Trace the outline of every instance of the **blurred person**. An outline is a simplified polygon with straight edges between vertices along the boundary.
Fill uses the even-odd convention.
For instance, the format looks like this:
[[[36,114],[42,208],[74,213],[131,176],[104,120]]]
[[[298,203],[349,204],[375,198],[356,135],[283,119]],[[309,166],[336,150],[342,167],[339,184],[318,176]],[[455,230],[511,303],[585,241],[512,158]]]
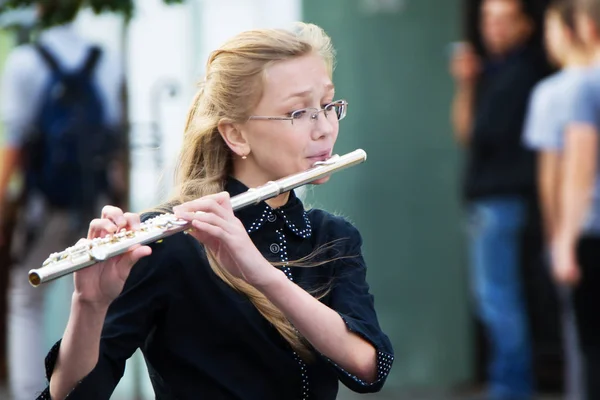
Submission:
[[[559,197],[561,182],[560,172],[565,130],[569,119],[575,92],[583,76],[589,57],[575,30],[575,6],[573,0],[556,0],[549,5],[546,12],[545,33],[545,42],[548,55],[559,71],[543,80],[535,87],[530,100],[525,127],[524,140],[527,146],[537,152],[537,166],[539,202],[542,213],[546,249],[550,249],[556,232],[556,225],[559,218]],[[565,394],[568,399],[579,400],[583,398],[579,348],[569,288],[559,284],[557,288],[561,318],[565,366]],[[551,261],[545,256],[549,265]]]
[[[600,0],[576,0],[576,26],[578,34],[589,52],[591,59],[590,67],[577,87],[564,140],[564,151],[561,171],[562,175],[559,218],[553,243],[553,259],[555,279],[559,282],[573,287],[573,303],[583,361],[583,375],[585,382],[586,399],[595,400],[600,398],[600,319],[597,312],[600,296],[600,179],[598,158],[600,154],[598,150],[600,129]]]
[[[346,115],[347,101],[337,99],[333,82],[334,50],[329,36],[316,25],[300,23],[293,30],[263,29],[240,32],[209,55],[204,76],[189,112],[178,165],[177,189],[172,199],[155,210],[172,213],[192,223],[193,230],[174,234],[149,246],[138,246],[123,255],[75,272],[71,314],[63,338],[51,349],[46,362],[49,387],[39,399],[108,400],[122,375],[127,359],[141,347],[157,398],[243,400],[336,399],[339,381],[357,393],[378,392],[385,383],[394,359],[392,345],[378,323],[373,296],[369,293],[360,232],[349,221],[319,209],[306,210],[293,190],[233,212],[230,198],[262,185],[304,171],[331,157],[339,130],[339,123]],[[99,218],[91,222],[88,238],[100,237],[124,229],[133,229],[155,213],[131,214],[107,205]],[[329,176],[311,183],[324,185]]]
[[[531,340],[521,275],[522,239],[529,222],[531,206],[535,200],[534,154],[522,145],[522,130],[530,92],[536,83],[548,74],[544,54],[531,43],[535,28],[530,3],[519,0],[483,0],[480,10],[480,28],[484,50],[483,56],[477,55],[472,45],[465,43],[457,48],[451,64],[451,72],[455,79],[456,89],[452,107],[452,121],[456,139],[467,150],[467,163],[463,190],[469,219],[469,248],[473,288],[478,314],[482,322],[490,347],[490,357],[488,369],[488,396],[492,399],[531,399],[534,393]]]
[[[86,229],[81,220],[89,221],[92,210],[89,206],[97,196],[109,195],[119,182],[106,175],[112,170],[109,158],[97,158],[113,152],[112,144],[119,142],[118,132],[121,125],[121,103],[122,75],[117,60],[78,34],[71,23],[42,30],[35,43],[18,46],[8,55],[2,77],[0,96],[0,115],[6,131],[6,139],[0,155],[0,209],[4,208],[10,179],[18,170],[24,178],[24,201],[18,213],[12,248],[15,262],[11,267],[7,304],[7,336],[9,387],[14,400],[31,399],[43,389],[45,383],[43,366],[44,318],[45,290],[33,289],[26,280],[29,269],[40,267],[47,257],[58,249],[71,245],[74,238],[84,234]],[[38,12],[44,13],[52,2],[47,2]],[[0,237],[1,242],[9,239]]]

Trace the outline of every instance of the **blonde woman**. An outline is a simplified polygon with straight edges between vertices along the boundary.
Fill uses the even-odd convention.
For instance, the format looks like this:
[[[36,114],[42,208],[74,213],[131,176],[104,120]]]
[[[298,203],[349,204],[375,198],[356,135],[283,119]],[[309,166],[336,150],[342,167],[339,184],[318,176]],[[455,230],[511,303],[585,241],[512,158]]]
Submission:
[[[233,213],[229,198],[250,188],[305,170],[330,157],[348,104],[336,97],[332,79],[334,52],[328,36],[317,26],[301,23],[293,30],[255,30],[239,34],[210,55],[205,76],[190,111],[178,171],[178,184],[175,198],[162,208],[192,222],[194,229],[190,234],[176,234],[155,245],[138,247],[126,254],[76,273],[70,318],[62,340],[49,352],[46,363],[49,386],[39,399],[109,399],[123,372],[126,361],[138,347],[143,350],[157,399],[336,399],[339,381],[358,393],[380,391],[393,363],[393,348],[378,324],[373,298],[369,291],[359,232],[343,219],[317,209],[306,211],[294,191]],[[90,223],[89,237],[97,237],[139,225],[140,217],[107,205],[100,218]]]

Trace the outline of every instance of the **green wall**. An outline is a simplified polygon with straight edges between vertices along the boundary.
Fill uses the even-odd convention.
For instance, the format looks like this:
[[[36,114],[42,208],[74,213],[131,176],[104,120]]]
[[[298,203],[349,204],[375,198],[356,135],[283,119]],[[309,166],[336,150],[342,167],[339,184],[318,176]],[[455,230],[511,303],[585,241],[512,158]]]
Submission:
[[[453,88],[448,73],[446,44],[459,38],[460,0],[417,0],[398,2],[403,8],[395,12],[370,14],[365,11],[365,3],[394,4],[394,1],[322,0],[305,0],[303,4],[304,21],[320,24],[332,37],[339,56],[334,80],[337,96],[349,100],[348,117],[342,122],[336,151],[340,154],[359,148],[365,149],[369,155],[366,163],[335,175],[328,184],[309,191],[307,201],[311,206],[324,208],[346,216],[354,222],[363,235],[365,256],[369,266],[368,278],[375,296],[381,323],[395,345],[396,361],[388,386],[392,388],[414,386],[447,387],[468,381],[473,373],[472,327],[469,315],[467,276],[463,251],[464,236],[459,198],[460,158],[449,128],[449,106]]]
[[[4,66],[5,59],[9,51],[13,45],[13,34],[4,30],[0,30],[0,71],[2,71]],[[0,147],[3,143],[4,139],[4,134],[3,127],[2,123],[0,123]]]

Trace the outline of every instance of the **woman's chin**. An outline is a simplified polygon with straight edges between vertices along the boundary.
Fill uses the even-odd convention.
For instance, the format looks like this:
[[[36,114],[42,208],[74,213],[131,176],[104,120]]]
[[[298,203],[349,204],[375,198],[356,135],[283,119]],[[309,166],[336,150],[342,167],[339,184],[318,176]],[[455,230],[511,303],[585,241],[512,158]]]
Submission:
[[[320,185],[325,183],[330,179],[330,175],[326,176],[317,180],[311,182],[311,184],[316,185]]]

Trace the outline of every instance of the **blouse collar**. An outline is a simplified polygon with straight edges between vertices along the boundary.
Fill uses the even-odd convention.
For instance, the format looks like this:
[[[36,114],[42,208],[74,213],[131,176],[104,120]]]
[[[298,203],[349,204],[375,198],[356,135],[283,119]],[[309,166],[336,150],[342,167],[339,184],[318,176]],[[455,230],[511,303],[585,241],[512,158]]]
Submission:
[[[254,232],[261,228],[266,222],[272,222],[281,217],[287,227],[295,234],[303,238],[307,238],[311,236],[312,231],[310,222],[302,202],[296,195],[294,190],[290,190],[287,203],[281,207],[275,208],[270,207],[264,200],[255,205],[246,207],[236,211],[236,215],[242,222],[248,233]],[[231,197],[246,192],[249,188],[241,182],[230,176],[225,184],[225,190],[229,193]]]

